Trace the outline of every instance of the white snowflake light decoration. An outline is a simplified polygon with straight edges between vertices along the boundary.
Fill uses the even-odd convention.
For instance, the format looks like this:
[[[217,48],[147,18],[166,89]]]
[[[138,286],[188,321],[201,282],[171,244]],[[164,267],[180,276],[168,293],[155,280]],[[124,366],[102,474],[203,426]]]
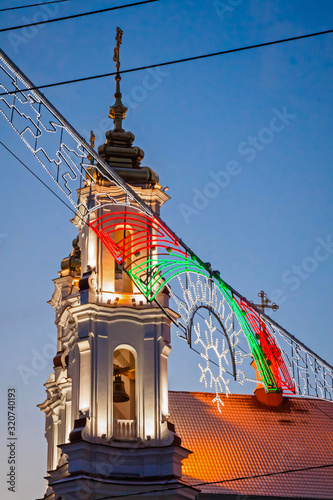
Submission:
[[[230,393],[229,386],[229,379],[225,378],[226,369],[223,365],[223,360],[228,366],[229,364],[227,356],[229,349],[225,347],[225,339],[222,339],[222,350],[219,352],[219,339],[213,335],[217,328],[213,325],[212,314],[209,314],[209,320],[205,319],[205,323],[206,327],[204,333],[204,339],[201,333],[200,322],[193,326],[196,336],[195,345],[200,344],[204,351],[201,355],[206,362],[204,367],[199,363],[201,374],[200,382],[204,381],[206,387],[215,388],[216,395],[212,402],[216,402],[219,410],[221,413],[221,405],[225,406],[221,398],[221,394],[225,393],[227,397]],[[211,364],[212,363],[210,353],[214,353],[218,361],[216,364],[218,369],[218,374],[215,376],[212,369]]]

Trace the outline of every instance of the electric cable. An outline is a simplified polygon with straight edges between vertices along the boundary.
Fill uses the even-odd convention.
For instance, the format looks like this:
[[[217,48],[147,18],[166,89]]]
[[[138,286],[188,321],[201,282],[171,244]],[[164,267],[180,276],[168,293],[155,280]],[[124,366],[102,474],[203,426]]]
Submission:
[[[134,492],[122,495],[115,495],[104,497],[99,498],[98,500],[103,500],[118,499],[132,496],[145,495],[153,493],[159,493],[173,490],[177,489],[190,488],[195,488],[209,485],[227,483],[260,478],[280,475],[297,472],[301,472],[311,470],[315,470],[333,467],[333,463],[316,466],[311,466],[303,468],[293,469],[289,469],[281,471],[271,472],[262,474],[258,474],[247,476],[243,476],[236,478],[225,479],[219,481],[203,482],[195,484],[178,484],[174,486],[167,488],[162,489],[150,490],[143,492]],[[167,485],[168,483],[164,483]]]
[[[0,9],[0,12],[9,11],[20,9],[29,8],[33,7],[40,6],[57,3],[71,1],[69,0],[52,0],[54,1],[50,1],[39,3],[31,4],[29,5],[12,7],[4,8]]]
[[[293,37],[252,45],[201,55],[154,64],[124,70],[120,70],[118,74],[124,74],[139,71],[176,64],[202,59],[248,50],[274,45],[307,38],[333,33],[333,29],[324,31]],[[111,76],[115,76],[118,72],[111,72],[102,74],[79,78],[49,84],[41,85],[14,91],[4,93],[0,93],[0,96],[16,94],[17,93],[53,87],[74,83],[103,78]]]
[[[78,14],[71,15],[53,19],[49,19],[32,23],[12,27],[4,28],[0,29],[0,33],[2,32],[6,32],[29,27],[61,21],[66,20],[102,13],[116,10],[146,4],[159,1],[160,0],[144,0],[139,2],[123,5],[107,8],[97,10]]]

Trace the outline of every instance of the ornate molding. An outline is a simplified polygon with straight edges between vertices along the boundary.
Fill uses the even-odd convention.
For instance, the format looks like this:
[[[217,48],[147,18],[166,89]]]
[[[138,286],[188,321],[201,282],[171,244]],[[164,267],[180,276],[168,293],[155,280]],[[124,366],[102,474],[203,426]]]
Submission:
[[[55,281],[54,280],[55,289],[51,298],[48,302],[51,306],[55,308],[56,312],[58,310],[61,305],[62,299],[62,295],[61,286]]]
[[[72,314],[71,315],[70,306],[66,306],[59,316],[57,322],[58,325],[64,328],[65,328],[69,325],[68,324],[75,321]]]

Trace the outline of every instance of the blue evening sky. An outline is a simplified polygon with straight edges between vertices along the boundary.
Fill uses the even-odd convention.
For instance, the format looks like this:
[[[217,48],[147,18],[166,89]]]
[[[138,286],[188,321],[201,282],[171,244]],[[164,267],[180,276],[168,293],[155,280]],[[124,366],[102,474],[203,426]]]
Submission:
[[[199,256],[221,272],[223,279],[252,301],[262,288],[281,306],[273,318],[329,362],[333,364],[333,309],[332,146],[333,34],[161,68],[150,73],[143,71],[124,75],[122,81],[123,100],[129,109],[123,126],[136,135],[135,143],[145,151],[143,163],[159,172],[161,185],[170,187],[168,193],[172,198],[163,208],[162,217]],[[161,0],[151,4],[23,30],[0,34],[0,46],[35,84],[42,84],[113,71],[112,59],[116,26],[124,30],[121,60],[123,69],[249,45],[333,28],[333,5],[331,0],[267,0],[263,1]],[[44,384],[51,370],[56,331],[53,310],[46,302],[51,298],[61,259],[69,254],[76,229],[70,222],[71,213],[1,147],[1,210],[0,231],[1,283],[1,336],[3,348],[1,368],[1,407],[5,408],[7,388],[14,385],[18,392],[18,419],[19,441],[18,493],[14,496],[6,488],[6,449],[1,449],[1,498],[43,497],[46,466],[46,443],[44,437],[44,415],[35,406],[45,400]],[[108,117],[109,106],[113,103],[114,79],[106,78],[44,90],[44,93],[74,127],[88,139],[90,130],[94,130],[99,145],[112,124]],[[0,26],[5,27],[127,3],[116,0],[72,1],[60,4],[2,13]],[[170,389],[205,390],[199,382],[198,360],[174,334],[169,366]],[[6,122],[0,118],[1,140],[29,165],[34,165],[29,152]],[[23,380],[22,366],[35,371]],[[5,429],[5,414],[2,410],[0,428]],[[0,7],[10,6],[12,2],[1,0]]]

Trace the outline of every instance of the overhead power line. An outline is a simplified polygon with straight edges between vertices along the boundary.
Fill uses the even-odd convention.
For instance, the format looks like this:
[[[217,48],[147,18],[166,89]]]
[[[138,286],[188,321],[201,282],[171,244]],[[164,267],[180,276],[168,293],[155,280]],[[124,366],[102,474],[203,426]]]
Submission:
[[[167,491],[188,488],[195,488],[203,486],[217,484],[221,484],[240,481],[280,475],[297,472],[301,472],[311,470],[315,470],[333,467],[333,463],[319,466],[311,466],[303,468],[293,469],[289,469],[281,471],[252,475],[233,478],[218,481],[195,483],[197,484],[179,484],[172,486],[168,488],[152,490],[143,492],[137,492],[129,493],[122,495],[114,495],[100,498],[99,500],[107,500],[124,498],[128,497],[133,496],[145,495],[153,493],[159,493]],[[169,483],[165,483],[166,485]]]
[[[146,4],[159,1],[160,0],[146,0],[138,2],[109,8],[101,9],[84,13],[76,14],[59,18],[51,19],[46,20],[12,27],[0,29],[0,33],[2,32],[6,32],[19,29],[24,28],[40,25],[50,23],[71,19],[107,12],[125,8]]]
[[[11,7],[5,8],[0,9],[0,12],[9,11],[20,9],[28,8],[45,5],[57,3],[71,1],[69,0],[53,0],[55,1],[50,1],[46,2],[38,3],[22,6]]]
[[[283,39],[237,48],[191,57],[165,62],[138,67],[119,71],[120,74],[124,74],[159,67],[176,64],[202,59],[238,52],[273,45],[294,41],[327,34],[333,33],[333,29],[324,31]],[[14,94],[22,92],[53,87],[97,79],[103,78],[111,76],[115,76],[117,72],[108,73],[73,79],[65,81],[42,85],[37,86],[11,92],[9,94]],[[0,93],[0,97],[8,94],[6,93]]]

